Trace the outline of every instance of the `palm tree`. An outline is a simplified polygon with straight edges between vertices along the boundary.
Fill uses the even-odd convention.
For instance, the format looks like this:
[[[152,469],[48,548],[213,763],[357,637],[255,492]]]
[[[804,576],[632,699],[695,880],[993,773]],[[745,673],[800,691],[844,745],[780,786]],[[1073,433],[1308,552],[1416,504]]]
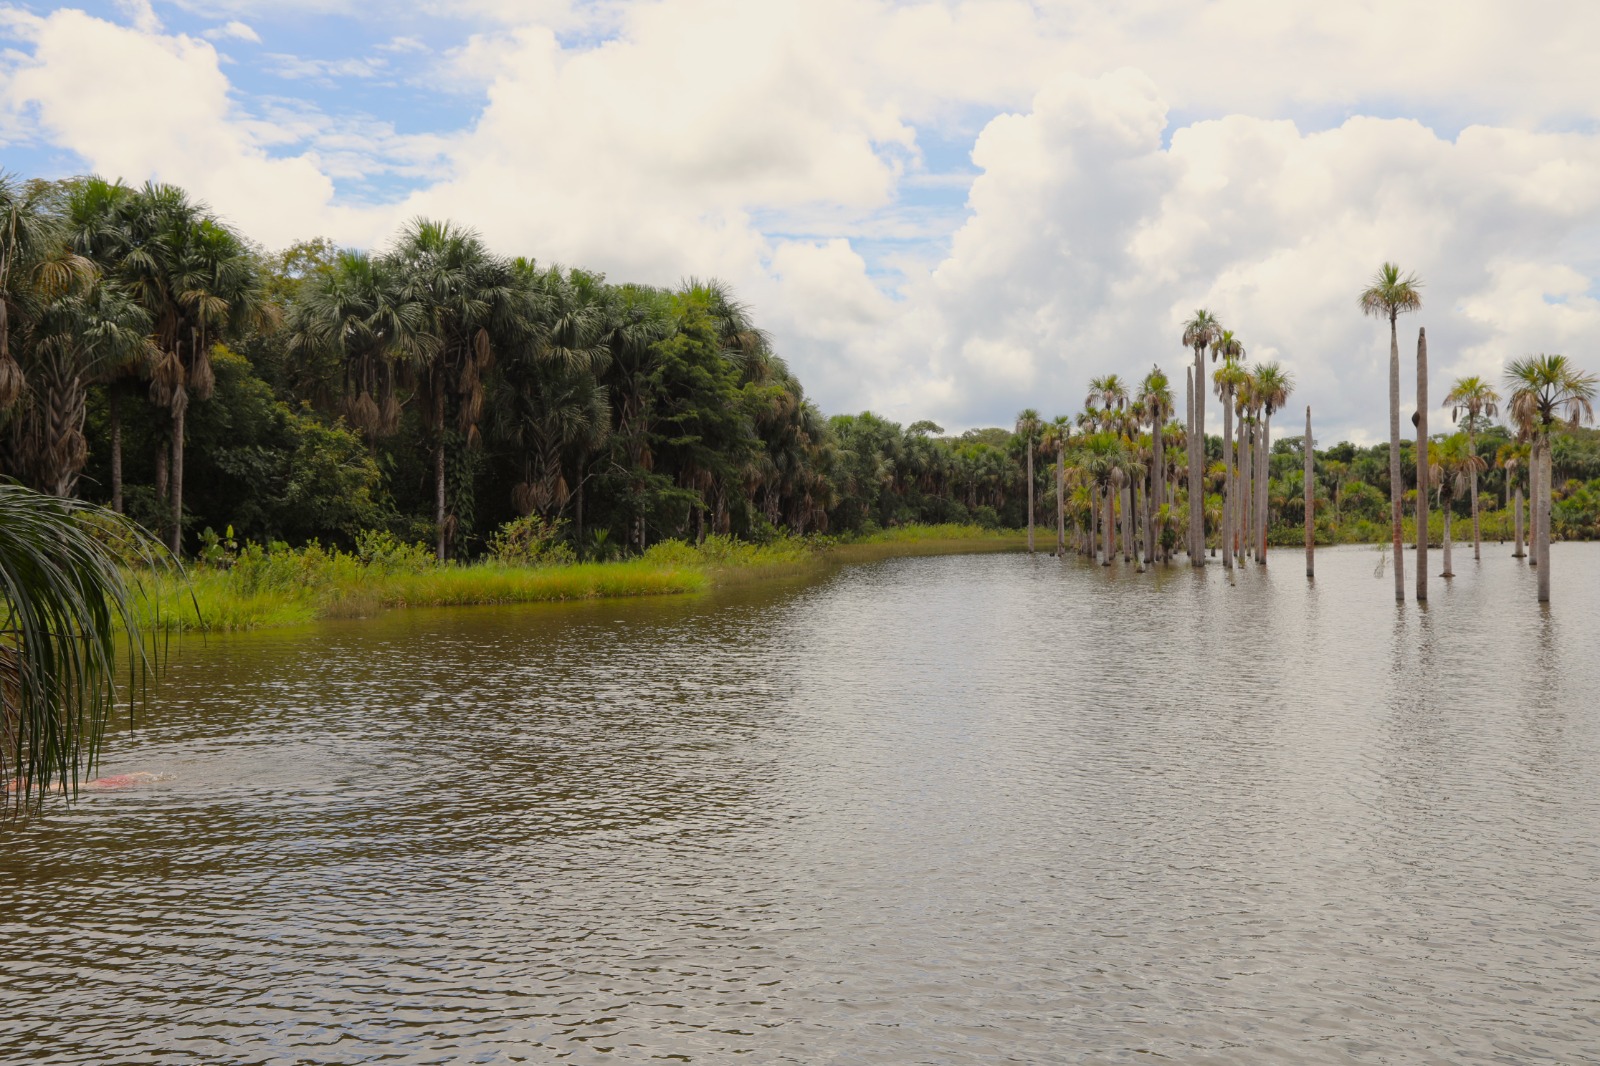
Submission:
[[[1202,476],[1205,451],[1204,418],[1205,414],[1204,387],[1204,352],[1222,335],[1221,323],[1207,310],[1199,309],[1183,324],[1182,345],[1194,351],[1192,407],[1189,429],[1190,552],[1192,565],[1204,566],[1204,532]]]
[[[1015,433],[1023,440],[1026,454],[1027,506],[1027,539],[1029,552],[1034,553],[1034,500],[1035,490],[1034,467],[1034,451],[1037,446],[1036,438],[1043,423],[1038,411],[1028,407],[1018,414],[1015,424]]]
[[[342,380],[342,412],[348,423],[371,440],[397,432],[402,406],[397,390],[403,369],[420,361],[427,347],[423,306],[401,294],[399,276],[391,262],[356,251],[341,251],[331,270],[306,283],[290,315],[288,349],[299,355],[330,358],[339,367]]]
[[[435,499],[436,558],[444,561],[460,520],[453,507],[447,504],[447,452],[453,444],[472,449],[480,442],[478,423],[485,403],[484,376],[493,365],[496,348],[522,343],[530,331],[533,316],[528,290],[516,282],[510,262],[491,254],[476,231],[419,218],[407,226],[388,258],[397,274],[401,300],[419,305],[426,344],[421,346],[415,371],[426,425],[432,432]]]
[[[1524,549],[1525,539],[1523,520],[1523,494],[1522,481],[1530,467],[1530,448],[1528,442],[1502,444],[1496,454],[1496,466],[1505,470],[1508,485],[1514,483],[1514,496],[1511,503],[1514,522],[1514,558],[1524,558],[1526,554]]]
[[[1040,447],[1053,450],[1056,457],[1057,540],[1055,553],[1057,557],[1065,557],[1065,449],[1071,435],[1071,419],[1062,414],[1044,425],[1040,437]]]
[[[151,664],[137,606],[141,589],[130,583],[125,562],[159,566],[162,550],[148,535],[112,512],[75,501],[39,494],[15,485],[0,483],[0,664],[0,781],[7,782],[0,815],[15,815],[35,808],[47,793],[63,788],[75,789],[81,772],[94,766],[105,725],[114,706],[141,688],[142,675]],[[122,671],[130,686],[119,693],[116,680]],[[119,648],[125,649],[127,663],[119,666]]]
[[[1233,400],[1235,391],[1246,375],[1239,363],[1246,352],[1231,330],[1224,330],[1213,346],[1213,353],[1222,353],[1223,363],[1213,374],[1214,387],[1222,403],[1224,416],[1223,461],[1225,469],[1224,492],[1225,503],[1222,524],[1223,559],[1225,568],[1232,569],[1234,564],[1234,544],[1239,502],[1237,488],[1237,463],[1234,445],[1233,422],[1234,409]]]
[[[1497,415],[1500,396],[1487,382],[1475,375],[1457,379],[1443,402],[1452,408],[1452,420],[1462,425],[1467,435],[1470,447],[1475,456],[1477,434]],[[1474,560],[1481,560],[1481,543],[1477,469],[1471,471],[1470,500],[1473,526]]]
[[[125,258],[134,250],[134,226],[141,201],[131,187],[92,176],[73,183],[63,204],[66,238],[72,250],[92,264],[102,276],[122,288],[129,279],[125,269]],[[111,510],[123,512],[123,466],[121,404],[125,382],[147,378],[160,354],[153,341],[124,363],[107,368],[101,377],[105,384],[108,409]]]
[[[1513,361],[1506,370],[1506,384],[1511,391],[1509,407],[1512,420],[1520,432],[1531,440],[1534,478],[1533,532],[1534,536],[1534,562],[1538,569],[1538,601],[1548,603],[1550,596],[1550,575],[1549,564],[1551,481],[1550,433],[1560,420],[1574,427],[1584,421],[1593,422],[1593,403],[1597,378],[1574,367],[1565,356],[1540,354]]]
[[[31,396],[10,425],[14,459],[25,480],[40,490],[60,496],[72,495],[89,451],[83,430],[89,385],[108,378],[117,368],[150,354],[149,315],[110,282],[98,281],[62,295],[47,303],[30,333],[25,355]]]
[[[1153,366],[1139,386],[1139,403],[1151,432],[1152,444],[1152,463],[1149,474],[1147,532],[1149,562],[1154,563],[1153,553],[1157,545],[1153,518],[1165,504],[1164,495],[1166,463],[1165,450],[1165,427],[1172,414],[1173,399],[1168,379],[1158,366]]]
[[[1399,407],[1400,387],[1399,354],[1396,323],[1398,314],[1418,310],[1421,306],[1420,288],[1422,284],[1415,274],[1402,275],[1397,264],[1385,262],[1378,270],[1368,287],[1359,294],[1359,306],[1364,314],[1388,319],[1391,328],[1390,361],[1390,475],[1391,514],[1394,576],[1397,602],[1405,599],[1403,568],[1402,502],[1404,490],[1401,472]]]
[[[164,486],[171,505],[170,549],[181,555],[186,410],[191,399],[209,400],[215,384],[210,362],[211,346],[231,332],[269,323],[276,309],[265,300],[252,253],[236,235],[207,214],[205,207],[174,186],[147,183],[128,203],[127,246],[119,264],[122,284],[150,315],[157,355],[151,374],[150,399],[171,418],[170,468],[165,450],[158,452],[158,493]]]
[[[1104,516],[1098,546],[1093,545],[1095,538],[1091,532],[1092,553],[1097,553],[1099,547],[1103,547],[1103,554],[1099,555],[1101,565],[1110,566],[1115,550],[1114,497],[1113,492],[1122,473],[1124,461],[1121,443],[1115,434],[1102,430],[1091,435],[1082,442],[1084,468],[1104,504]]]
[[[1452,525],[1454,501],[1467,486],[1469,480],[1486,466],[1473,449],[1469,437],[1464,433],[1458,433],[1437,443],[1431,451],[1430,475],[1438,483],[1443,515],[1443,544],[1444,568],[1441,576],[1447,578],[1453,577],[1452,556]]]
[[[1256,402],[1260,404],[1263,415],[1259,436],[1259,461],[1257,519],[1257,563],[1265,565],[1267,557],[1267,532],[1269,524],[1267,502],[1267,490],[1270,473],[1269,455],[1270,441],[1270,420],[1275,411],[1285,404],[1294,387],[1293,377],[1276,362],[1271,362],[1257,368],[1253,388]]]

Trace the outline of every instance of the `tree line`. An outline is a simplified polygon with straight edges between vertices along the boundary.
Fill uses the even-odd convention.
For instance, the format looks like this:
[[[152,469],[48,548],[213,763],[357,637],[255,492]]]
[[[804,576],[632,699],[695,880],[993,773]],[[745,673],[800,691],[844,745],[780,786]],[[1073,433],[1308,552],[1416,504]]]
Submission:
[[[747,309],[722,282],[690,279],[673,288],[611,283],[598,273],[494,254],[475,231],[418,218],[375,255],[312,239],[271,255],[252,245],[179,188],[151,183],[137,188],[93,177],[51,183],[0,178],[0,314],[0,473],[42,491],[103,502],[158,532],[173,550],[193,549],[206,529],[259,539],[349,541],[363,529],[384,528],[431,544],[440,559],[473,554],[504,523],[527,515],[561,527],[580,554],[607,556],[664,538],[849,532],[922,521],[1021,526],[1019,445],[1000,429],[947,436],[930,421],[904,427],[871,414],[824,417]]]

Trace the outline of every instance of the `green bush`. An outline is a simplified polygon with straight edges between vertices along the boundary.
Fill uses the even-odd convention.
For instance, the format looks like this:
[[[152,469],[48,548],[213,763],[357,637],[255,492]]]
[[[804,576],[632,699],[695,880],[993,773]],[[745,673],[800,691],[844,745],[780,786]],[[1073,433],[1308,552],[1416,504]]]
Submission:
[[[564,538],[565,521],[551,521],[534,513],[507,522],[498,529],[488,544],[488,557],[499,564],[509,566],[541,566],[570,564],[576,561],[576,554]]]

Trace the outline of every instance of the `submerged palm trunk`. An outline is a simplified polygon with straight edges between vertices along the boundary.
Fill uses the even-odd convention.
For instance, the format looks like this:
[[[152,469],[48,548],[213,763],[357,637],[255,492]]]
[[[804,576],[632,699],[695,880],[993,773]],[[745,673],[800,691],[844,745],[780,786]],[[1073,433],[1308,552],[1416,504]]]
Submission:
[[[1393,567],[1397,602],[1405,602],[1402,518],[1403,483],[1401,468],[1399,403],[1400,399],[1400,375],[1396,320],[1397,312],[1392,310],[1389,315],[1391,328],[1390,393],[1390,480]]]
[[[1519,484],[1515,490],[1513,510],[1514,526],[1514,558],[1526,558],[1524,547],[1523,498],[1522,489]]]
[[[1241,474],[1241,505],[1240,509],[1241,539],[1237,554],[1240,563],[1255,551],[1252,537],[1253,521],[1253,506],[1244,506],[1244,500],[1253,500],[1254,484],[1253,478],[1254,466],[1254,426],[1241,419],[1240,434]]]
[[[1154,567],[1156,560],[1155,512],[1153,502],[1155,490],[1159,484],[1159,478],[1152,475],[1147,478],[1143,495],[1144,503],[1143,514],[1145,542],[1145,550],[1144,554],[1146,565]]]
[[[1265,566],[1267,559],[1268,507],[1270,418],[1268,414],[1261,424],[1257,446],[1258,450],[1258,469],[1256,481],[1256,526],[1257,548],[1256,562]]]
[[[1205,562],[1203,470],[1204,448],[1203,350],[1197,345],[1193,372],[1189,380],[1191,430],[1189,444],[1189,459],[1188,482],[1189,486],[1190,554],[1191,565],[1203,567]]]
[[[1551,582],[1550,568],[1552,457],[1549,437],[1546,431],[1539,444],[1540,489],[1534,505],[1538,514],[1537,529],[1538,536],[1536,549],[1538,564],[1538,602],[1549,603]]]
[[[1102,525],[1102,543],[1103,551],[1100,565],[1110,566],[1115,552],[1114,489],[1109,483],[1103,492],[1104,502],[1104,517]]]
[[[1225,468],[1224,483],[1224,504],[1222,516],[1222,527],[1223,566],[1230,571],[1234,566],[1234,539],[1236,519],[1237,492],[1233,430],[1233,405],[1231,401],[1231,387],[1227,387],[1223,395],[1224,433],[1223,438],[1223,459]]]
[[[1470,473],[1470,503],[1472,514],[1472,518],[1474,549],[1474,561],[1481,560],[1481,541],[1477,469],[1475,465]],[[1477,455],[1474,434],[1469,433],[1469,448],[1473,456]]]
[[[1452,557],[1452,540],[1453,496],[1447,496],[1441,501],[1443,526],[1442,542],[1443,558],[1443,570],[1440,576],[1446,578],[1453,578]]]
[[[1416,452],[1417,472],[1417,490],[1416,521],[1417,525],[1416,598],[1418,602],[1426,602],[1428,595],[1427,559],[1430,539],[1428,488],[1428,408],[1427,385],[1427,348],[1424,328],[1419,330],[1417,353],[1417,405],[1416,418],[1417,440]]]
[[[1308,578],[1314,577],[1314,476],[1313,443],[1311,421],[1311,409],[1309,404],[1306,409],[1306,426],[1304,440],[1304,473],[1303,477],[1305,526],[1306,573]]]

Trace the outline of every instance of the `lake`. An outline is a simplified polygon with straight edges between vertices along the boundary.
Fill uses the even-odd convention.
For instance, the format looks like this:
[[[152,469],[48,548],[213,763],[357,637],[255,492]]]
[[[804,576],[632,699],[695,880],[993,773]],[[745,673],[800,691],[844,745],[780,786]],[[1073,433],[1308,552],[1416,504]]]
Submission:
[[[1398,607],[1374,549],[1322,550],[1312,585],[1295,549],[1229,579],[1219,566],[1146,574],[1022,554],[902,559],[687,598],[423,612],[183,643],[134,731],[111,736],[101,773],[157,772],[158,782],[89,795],[0,840],[0,1061],[72,1063],[1217,1063],[1571,1063],[1600,1061],[1600,545],[1554,545],[1554,605],[1538,607],[1532,572],[1495,543],[1473,564],[1469,542],[1427,608]]]

